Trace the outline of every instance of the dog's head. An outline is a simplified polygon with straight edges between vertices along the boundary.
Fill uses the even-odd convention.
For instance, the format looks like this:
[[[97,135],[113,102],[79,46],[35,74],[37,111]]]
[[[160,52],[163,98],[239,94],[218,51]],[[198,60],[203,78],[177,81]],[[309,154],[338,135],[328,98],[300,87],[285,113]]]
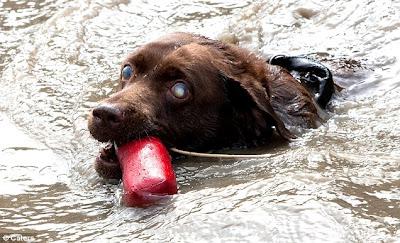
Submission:
[[[282,122],[278,119],[270,105],[268,97],[268,89],[265,84],[265,62],[244,50],[199,36],[180,33],[176,33],[145,45],[129,55],[121,65],[120,84],[121,90],[101,102],[91,113],[89,119],[89,129],[94,138],[102,142],[114,141],[118,144],[122,144],[134,139],[151,135],[160,137],[168,146],[195,149],[206,149],[243,142],[248,142],[258,137],[266,137],[266,133],[271,133],[271,127],[275,125],[283,136],[290,137]]]

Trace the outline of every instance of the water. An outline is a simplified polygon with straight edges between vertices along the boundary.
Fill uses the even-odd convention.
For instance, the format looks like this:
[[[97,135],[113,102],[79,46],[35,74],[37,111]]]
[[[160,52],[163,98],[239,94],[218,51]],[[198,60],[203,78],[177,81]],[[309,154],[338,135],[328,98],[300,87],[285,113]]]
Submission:
[[[16,233],[31,234],[41,241],[92,241],[225,242],[400,242],[400,236],[400,104],[400,66],[399,62],[400,38],[400,2],[371,0],[305,1],[288,0],[276,1],[160,1],[156,3],[141,1],[9,1],[2,0],[0,4],[0,141],[0,234]],[[96,175],[92,163],[100,145],[89,136],[86,126],[87,112],[101,99],[115,90],[120,61],[138,45],[171,31],[189,31],[239,44],[264,56],[278,53],[289,54],[309,54],[324,62],[332,69],[336,82],[345,88],[329,106],[332,118],[320,128],[308,131],[301,137],[288,144],[277,143],[252,151],[274,153],[269,159],[226,160],[190,158],[175,164],[180,193],[170,201],[146,209],[124,208],[119,201],[121,190],[117,182],[105,182]]]

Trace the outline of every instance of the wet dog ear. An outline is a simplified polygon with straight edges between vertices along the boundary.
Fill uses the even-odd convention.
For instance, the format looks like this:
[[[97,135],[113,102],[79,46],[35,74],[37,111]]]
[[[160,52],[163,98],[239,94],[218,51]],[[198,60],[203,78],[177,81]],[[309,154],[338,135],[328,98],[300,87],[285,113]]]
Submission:
[[[291,139],[295,137],[285,126],[281,119],[277,115],[273,109],[270,102],[270,98],[267,92],[265,87],[262,86],[261,82],[254,80],[250,77],[239,80],[222,73],[221,72],[221,76],[224,81],[225,88],[229,99],[234,106],[239,109],[256,109],[256,113],[254,110],[252,113],[257,114],[261,113],[267,115],[272,118],[275,126],[280,135],[286,139]],[[259,120],[259,117],[255,117],[256,120]]]

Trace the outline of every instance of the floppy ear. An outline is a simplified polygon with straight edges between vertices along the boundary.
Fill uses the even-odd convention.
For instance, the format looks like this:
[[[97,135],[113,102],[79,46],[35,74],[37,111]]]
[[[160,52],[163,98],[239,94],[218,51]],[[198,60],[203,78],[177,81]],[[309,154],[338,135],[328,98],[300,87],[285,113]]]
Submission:
[[[318,105],[316,105],[310,92],[287,71],[277,66],[267,66],[267,74],[266,78],[268,81],[266,83],[270,97],[269,101],[275,113],[286,126],[301,128],[316,128],[322,120],[323,112],[318,109]]]
[[[270,102],[270,98],[265,88],[261,83],[254,80],[250,77],[242,79],[240,81],[226,75],[222,74],[224,80],[225,86],[232,102],[237,104],[239,106],[244,106],[250,104],[257,109],[262,113],[270,116],[273,120],[275,126],[280,135],[286,139],[291,139],[296,138],[285,126],[281,119],[277,115],[273,109]]]

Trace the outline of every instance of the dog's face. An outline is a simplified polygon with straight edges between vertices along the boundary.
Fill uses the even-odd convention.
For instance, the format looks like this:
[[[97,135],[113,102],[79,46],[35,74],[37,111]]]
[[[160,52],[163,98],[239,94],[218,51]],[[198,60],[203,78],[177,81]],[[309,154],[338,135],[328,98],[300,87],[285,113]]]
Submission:
[[[89,118],[89,129],[94,138],[102,142],[111,141],[121,144],[133,139],[150,135],[158,136],[167,144],[172,146],[189,147],[201,147],[216,138],[224,128],[228,113],[227,107],[229,102],[225,93],[224,83],[218,69],[210,61],[208,48],[194,43],[183,45],[173,40],[149,43],[127,57],[121,67],[120,82],[121,90],[102,102],[99,106],[95,108]]]
[[[150,43],[143,46],[127,57],[121,66],[120,80],[121,90],[100,103],[91,113],[89,119],[89,129],[94,138],[103,142],[111,141],[119,144],[123,144],[131,140],[151,135],[159,137],[169,146],[175,146],[181,148],[201,150],[225,146],[261,137],[266,139],[271,132],[271,127],[275,125],[285,133],[284,126],[276,116],[270,105],[267,93],[262,83],[266,76],[264,68],[266,64],[247,52],[202,37],[178,33]]]

